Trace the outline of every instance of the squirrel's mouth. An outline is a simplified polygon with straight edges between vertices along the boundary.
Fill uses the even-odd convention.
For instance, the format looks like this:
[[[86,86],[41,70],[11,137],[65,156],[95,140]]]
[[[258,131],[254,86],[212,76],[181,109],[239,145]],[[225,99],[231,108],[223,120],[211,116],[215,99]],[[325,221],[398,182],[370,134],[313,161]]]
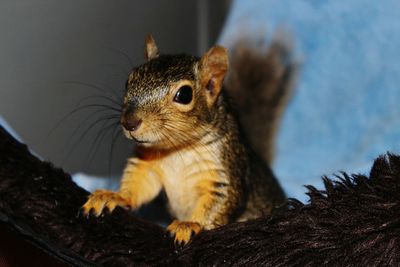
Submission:
[[[137,143],[140,144],[150,144],[153,143],[147,140],[141,140],[132,135],[132,134],[129,130],[128,133],[129,136],[126,136],[130,139],[133,140]]]
[[[149,144],[152,142],[139,140],[134,138],[134,140],[136,143],[143,144]]]
[[[127,138],[134,141],[137,145],[141,146],[150,147],[157,145],[160,141],[161,140],[153,138],[151,137],[155,137],[149,133],[144,135],[142,134],[138,134],[137,131],[129,131],[123,128],[123,132],[126,138]]]
[[[150,141],[142,140],[139,139],[133,136],[131,132],[129,132],[129,137],[137,143],[142,144],[146,144],[151,143]]]

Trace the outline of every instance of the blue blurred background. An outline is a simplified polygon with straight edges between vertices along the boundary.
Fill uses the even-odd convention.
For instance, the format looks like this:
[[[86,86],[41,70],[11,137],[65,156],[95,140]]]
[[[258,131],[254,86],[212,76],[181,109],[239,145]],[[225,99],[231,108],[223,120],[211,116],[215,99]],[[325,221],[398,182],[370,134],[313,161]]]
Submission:
[[[221,37],[222,42],[229,43],[243,33],[243,29],[260,30],[267,29],[266,40],[270,37],[271,33],[281,28],[291,33],[295,44],[296,53],[301,63],[301,68],[295,94],[286,112],[279,135],[277,157],[273,166],[276,173],[289,196],[305,199],[303,184],[311,184],[321,188],[321,175],[329,175],[343,171],[354,173],[368,173],[374,158],[388,151],[400,153],[400,2],[395,0],[375,1],[352,0],[348,1],[317,1],[264,0],[242,1],[234,1],[227,23]]]
[[[118,5],[104,1],[96,1],[97,9],[88,4],[78,7],[79,2],[75,1],[76,7],[58,9],[52,1],[36,0],[39,4],[29,8],[20,1],[7,0],[0,3],[1,30],[3,38],[0,52],[4,60],[1,64],[0,114],[37,153],[72,172],[108,176],[107,169],[109,142],[105,138],[103,149],[90,168],[82,164],[82,155],[88,152],[89,144],[84,142],[81,149],[67,159],[60,156],[71,128],[77,127],[74,120],[63,127],[57,138],[41,140],[67,110],[71,110],[82,95],[76,95],[76,91],[87,92],[87,88],[81,87],[76,90],[56,82],[62,80],[77,80],[97,83],[101,81],[109,87],[118,88],[122,86],[125,78],[105,79],[103,73],[111,70],[98,69],[99,63],[110,62],[128,70],[129,64],[121,65],[121,55],[105,52],[104,47],[110,47],[126,52],[136,65],[141,63],[143,38],[147,32],[153,32],[163,51],[201,53],[215,42],[220,31],[219,42],[229,47],[236,40],[242,36],[263,35],[266,40],[270,39],[274,32],[284,30],[292,36],[296,57],[301,66],[295,93],[284,116],[277,140],[277,155],[273,168],[288,196],[306,200],[303,184],[311,184],[321,188],[321,177],[342,171],[367,174],[374,158],[388,151],[400,153],[400,63],[400,2],[395,0],[371,1],[353,0],[349,1],[263,0],[210,1],[174,1],[168,6],[159,1],[151,1],[143,7],[140,1],[121,1]],[[122,140],[114,155],[111,177],[119,177],[126,157],[130,151],[130,146]],[[96,179],[96,183],[77,174],[76,180],[87,188],[112,187],[108,179]],[[15,18],[30,27],[13,27]],[[46,127],[37,126],[43,119],[49,122]],[[39,56],[35,50],[44,45],[44,49]],[[64,25],[72,23],[73,27],[57,27],[58,23]],[[52,60],[44,61],[45,56],[51,55]],[[141,14],[140,18],[129,14]],[[39,22],[36,28],[31,22]],[[12,33],[10,39],[5,33]],[[29,51],[35,54],[31,58]],[[222,28],[226,13],[227,18]]]

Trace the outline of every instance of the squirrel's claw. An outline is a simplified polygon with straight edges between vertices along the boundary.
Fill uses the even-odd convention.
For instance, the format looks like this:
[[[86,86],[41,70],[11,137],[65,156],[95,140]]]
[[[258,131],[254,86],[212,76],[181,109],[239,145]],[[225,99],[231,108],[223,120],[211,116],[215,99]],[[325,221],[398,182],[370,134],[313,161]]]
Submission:
[[[200,224],[195,222],[188,222],[176,220],[175,220],[166,228],[169,233],[171,237],[174,237],[174,242],[176,246],[181,247],[182,247],[188,243],[192,237],[200,232],[202,228]]]
[[[88,217],[92,215],[99,217],[103,212],[110,213],[118,206],[125,208],[130,209],[131,205],[130,205],[129,201],[124,198],[118,193],[110,191],[104,190],[97,190],[92,193],[86,203],[82,207],[82,213]]]

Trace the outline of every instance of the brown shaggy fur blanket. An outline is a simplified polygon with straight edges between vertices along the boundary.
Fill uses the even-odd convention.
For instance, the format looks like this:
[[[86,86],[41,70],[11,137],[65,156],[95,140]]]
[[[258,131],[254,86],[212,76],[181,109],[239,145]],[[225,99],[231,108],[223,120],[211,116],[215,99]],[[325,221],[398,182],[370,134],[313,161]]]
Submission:
[[[341,174],[333,180],[324,177],[325,189],[319,190],[311,186],[307,186],[310,200],[307,204],[292,199],[272,216],[242,223],[235,223],[221,227],[215,230],[202,232],[188,245],[180,250],[175,248],[171,239],[160,226],[143,220],[124,210],[118,209],[113,213],[100,218],[85,218],[79,214],[79,210],[89,193],[77,186],[66,173],[47,162],[43,162],[30,154],[26,146],[18,142],[0,127],[0,227],[14,238],[25,240],[49,254],[61,264],[119,266],[156,265],[192,265],[321,266],[400,266],[400,156],[389,154],[378,158],[373,165],[369,176]],[[0,238],[0,257],[6,247],[4,239]],[[22,251],[17,251],[21,257],[27,257]]]

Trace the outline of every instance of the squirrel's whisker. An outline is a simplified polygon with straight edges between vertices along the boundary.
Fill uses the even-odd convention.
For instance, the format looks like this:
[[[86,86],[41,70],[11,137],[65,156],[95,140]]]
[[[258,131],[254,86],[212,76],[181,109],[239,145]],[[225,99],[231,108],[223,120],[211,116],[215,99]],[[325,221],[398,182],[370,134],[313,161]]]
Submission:
[[[115,127],[111,135],[111,143],[109,155],[108,168],[108,172],[110,178],[111,176],[112,160],[113,156],[113,152],[114,146],[117,141],[117,140],[121,135],[121,129],[119,126],[119,122],[115,124]]]
[[[113,52],[121,55],[129,62],[131,70],[132,69],[134,68],[134,65],[132,60],[128,55],[127,53],[121,50],[115,48],[109,47],[106,48]]]
[[[96,114],[98,115],[100,113],[97,111],[95,111],[90,114],[82,121],[81,121],[72,134],[69,139],[70,140],[72,140],[81,128],[85,125],[86,125],[89,120]],[[99,118],[98,119],[102,121],[103,120],[107,120],[114,119],[119,122],[119,116],[115,115],[106,115],[106,114]]]
[[[104,116],[99,118],[87,126],[83,133],[77,139],[70,147],[65,157],[68,158],[70,155],[75,149],[80,142],[85,138],[89,131],[93,129],[94,126],[103,121],[107,122],[107,121],[111,119],[116,119],[112,116]],[[115,121],[115,123],[119,123],[119,121]],[[70,140],[72,140],[72,137],[70,137]]]
[[[97,85],[91,83],[76,81],[64,81],[61,83],[65,84],[76,85],[84,86],[99,91],[112,98],[116,101],[119,102],[119,98],[120,100],[122,96],[119,95],[113,90],[107,90]],[[110,94],[110,91],[113,93],[114,94]]]
[[[73,115],[77,113],[86,109],[93,108],[105,108],[101,111],[110,111],[117,112],[118,116],[120,114],[120,110],[113,107],[110,107],[106,105],[96,104],[85,104],[87,105],[80,106],[75,108],[63,116],[50,130],[46,136],[48,138],[53,134],[55,130],[57,130],[61,125],[63,123]],[[96,111],[97,113],[100,111]]]
[[[91,147],[89,151],[90,151],[87,162],[87,165],[90,166],[93,161],[102,142],[104,138],[108,133],[111,129],[115,128],[118,122],[114,122],[110,124],[106,125],[108,121],[105,121],[101,127],[101,128],[96,136],[96,137],[92,143]]]
[[[93,99],[103,99],[109,101],[111,105],[112,104],[116,105],[116,109],[117,108],[121,110],[121,103],[117,102],[116,100],[108,96],[100,95],[91,95],[83,98],[78,102],[76,106],[78,106],[82,103],[88,100]]]

